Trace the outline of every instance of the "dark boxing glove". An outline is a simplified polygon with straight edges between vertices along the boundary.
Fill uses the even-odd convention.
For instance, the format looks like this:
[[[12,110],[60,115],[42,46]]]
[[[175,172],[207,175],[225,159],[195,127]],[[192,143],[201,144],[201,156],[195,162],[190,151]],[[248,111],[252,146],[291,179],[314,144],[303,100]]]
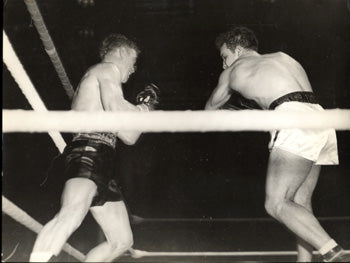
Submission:
[[[136,99],[137,104],[143,104],[147,106],[149,110],[154,110],[159,103],[159,89],[155,84],[151,83],[151,84],[146,85],[145,89],[137,94]]]

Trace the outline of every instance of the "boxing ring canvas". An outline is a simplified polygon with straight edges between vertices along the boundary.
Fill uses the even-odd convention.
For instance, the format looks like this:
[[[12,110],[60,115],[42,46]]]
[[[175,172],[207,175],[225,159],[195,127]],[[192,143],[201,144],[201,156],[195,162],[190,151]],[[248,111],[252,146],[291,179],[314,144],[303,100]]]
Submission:
[[[134,248],[139,251],[138,258],[126,253],[115,262],[204,262],[267,261],[271,262],[292,261],[296,259],[295,238],[287,229],[267,215],[264,208],[266,170],[269,152],[267,147],[270,137],[268,130],[275,125],[336,126],[340,164],[336,166],[324,166],[312,200],[314,212],[321,224],[346,250],[350,250],[350,135],[349,131],[350,85],[349,65],[350,55],[350,12],[349,1],[245,0],[230,1],[162,0],[63,0],[35,0],[53,44],[39,34],[27,5],[31,0],[3,1],[4,12],[3,37],[3,89],[2,256],[3,262],[27,262],[38,231],[59,209],[60,197],[64,184],[62,177],[48,173],[54,159],[72,137],[71,133],[85,125],[87,129],[117,129],[125,128],[142,129],[146,131],[133,147],[118,142],[116,176],[125,197],[134,237]],[[252,28],[257,33],[261,54],[282,51],[298,60],[306,70],[314,91],[329,115],[315,116],[291,116],[261,115],[259,111],[252,110],[203,113],[205,104],[217,82],[222,69],[222,62],[214,43],[216,36],[221,32],[237,24]],[[161,91],[161,102],[159,111],[142,115],[65,115],[70,108],[70,87],[75,89],[87,68],[99,61],[97,49],[100,41],[112,31],[132,36],[140,43],[142,52],[139,59],[136,72],[124,86],[124,95],[132,104],[145,83],[155,82]],[[59,262],[78,262],[93,247],[104,240],[104,236],[89,213],[81,226],[68,240],[69,246],[52,260]],[[16,215],[30,220],[29,227],[15,219]],[[10,205],[13,215],[6,210]],[[115,118],[120,122],[113,125]]]

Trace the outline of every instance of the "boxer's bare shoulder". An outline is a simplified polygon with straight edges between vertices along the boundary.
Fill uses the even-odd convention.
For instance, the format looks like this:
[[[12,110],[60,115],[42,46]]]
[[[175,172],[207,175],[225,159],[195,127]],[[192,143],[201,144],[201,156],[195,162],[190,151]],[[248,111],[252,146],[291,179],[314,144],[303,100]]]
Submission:
[[[112,92],[113,94],[116,92],[121,96],[123,95],[121,89],[121,77],[120,72],[114,64],[110,63],[99,63],[89,68],[84,75],[81,80],[78,86],[73,99],[72,104],[72,110],[103,110],[103,106],[101,102],[101,89],[107,90],[108,93]]]

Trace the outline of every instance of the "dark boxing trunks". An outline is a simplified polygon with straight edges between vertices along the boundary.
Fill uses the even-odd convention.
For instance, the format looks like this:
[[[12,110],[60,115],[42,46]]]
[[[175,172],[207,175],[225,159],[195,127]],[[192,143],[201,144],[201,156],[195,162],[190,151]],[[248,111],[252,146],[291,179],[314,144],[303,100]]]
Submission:
[[[314,92],[291,92],[293,93],[289,93],[277,99],[270,104],[269,109],[270,110],[274,110],[276,107],[285,102],[296,101],[300,102],[304,102],[314,104],[318,104],[318,101],[316,97],[313,93]]]
[[[85,140],[94,141],[105,144],[112,147],[113,148],[115,148],[116,144],[116,135],[112,133],[104,132],[93,132],[91,133],[80,133],[74,134],[72,141],[81,140]]]
[[[113,178],[115,171],[115,149],[103,143],[93,140],[75,140],[66,147],[62,156],[64,168],[64,174],[67,180],[78,177],[88,178],[96,183],[97,187],[97,193],[92,202],[91,206],[100,206],[109,201],[119,201],[123,200],[122,194],[115,181]]]

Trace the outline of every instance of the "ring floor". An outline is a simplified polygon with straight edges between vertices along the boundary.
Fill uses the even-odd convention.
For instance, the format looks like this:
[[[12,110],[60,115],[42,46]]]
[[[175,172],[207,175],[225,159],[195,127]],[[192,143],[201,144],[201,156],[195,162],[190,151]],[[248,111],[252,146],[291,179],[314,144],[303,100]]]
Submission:
[[[232,252],[237,251],[241,252],[248,251],[295,251],[295,240],[293,235],[283,226],[272,220],[233,222],[145,222],[132,225],[134,236],[134,248],[145,251],[170,252]],[[2,239],[2,260],[7,259],[7,262],[28,262],[30,252],[35,240],[36,235],[3,213],[2,226],[3,230]],[[178,257],[144,257],[136,259],[126,255],[119,258],[114,262],[240,262],[244,261],[257,262],[288,262],[295,261],[296,256],[216,256],[196,257],[192,256]],[[93,247],[103,240],[103,235],[94,224],[92,217],[88,216],[77,231],[69,238],[69,243],[78,250],[85,254]],[[350,218],[344,218],[339,220],[327,220],[321,223],[326,230],[346,249],[350,249]],[[77,262],[77,260],[62,251],[59,256],[51,258],[50,262]],[[316,255],[312,261],[321,262],[320,258]],[[19,244],[12,256],[8,258],[13,250]]]

